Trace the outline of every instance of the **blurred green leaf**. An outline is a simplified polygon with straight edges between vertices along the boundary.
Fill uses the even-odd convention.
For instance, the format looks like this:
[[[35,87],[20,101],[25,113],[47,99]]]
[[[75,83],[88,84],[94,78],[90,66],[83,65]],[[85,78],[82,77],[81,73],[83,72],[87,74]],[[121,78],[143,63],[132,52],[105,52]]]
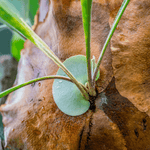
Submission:
[[[36,14],[39,7],[39,0],[30,0],[29,5],[29,17],[33,26],[34,23],[34,17]]]
[[[11,52],[13,57],[18,61],[19,61],[20,57],[20,52],[24,47],[24,42],[25,42],[24,38],[21,37],[18,33],[14,32],[12,37],[11,44]]]
[[[10,5],[12,7],[10,7],[13,12],[14,12],[25,21],[28,25],[32,26],[34,23],[34,16],[35,16],[39,6],[38,4],[38,0],[15,0],[11,1],[5,0],[5,3]],[[25,41],[18,33],[13,31],[13,34],[11,42],[11,52],[13,57],[14,57],[18,62],[21,56],[20,55],[21,48],[22,50],[24,46],[23,46]],[[3,29],[5,28],[0,28]]]

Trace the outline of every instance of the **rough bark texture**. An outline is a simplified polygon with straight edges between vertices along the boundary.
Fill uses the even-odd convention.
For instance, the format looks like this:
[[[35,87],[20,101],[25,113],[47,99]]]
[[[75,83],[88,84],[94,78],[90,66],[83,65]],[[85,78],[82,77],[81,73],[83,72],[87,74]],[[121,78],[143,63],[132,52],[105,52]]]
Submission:
[[[128,98],[140,111],[145,112],[150,116],[150,76],[149,78],[150,72],[150,64],[149,60],[150,50],[150,9],[149,10],[150,5],[150,1],[144,0],[136,1],[138,0],[132,0],[129,5],[124,15],[121,20],[117,29],[112,39],[111,46],[112,53],[113,57],[113,61],[112,66],[113,64],[114,75],[116,79],[116,84],[118,91],[119,89],[120,94]],[[114,9],[110,14],[110,23],[111,25],[113,21],[118,10],[119,9]]]
[[[13,149],[30,150],[119,150],[150,150],[150,120],[148,111],[150,106],[148,101],[149,73],[148,52],[149,38],[149,15],[150,17],[149,6],[150,2],[143,0],[131,0],[131,1],[112,39],[111,43],[106,52],[100,68],[101,74],[99,81],[97,83],[97,87],[99,94],[95,102],[96,110],[89,110],[83,115],[76,117],[67,116],[58,109],[52,97],[52,80],[42,81],[23,88],[9,95],[5,105],[1,105],[0,109],[3,115],[4,130],[5,136],[5,144]],[[85,54],[84,34],[83,32],[80,1],[74,0],[53,0],[49,1],[41,0],[40,7],[36,20],[35,31],[50,47],[59,58],[63,61],[70,56],[80,54]],[[92,41],[91,43],[92,53],[97,59],[116,14],[121,4],[122,0],[96,0],[93,2],[92,25]],[[15,84],[20,84],[31,79],[47,75],[56,74],[58,67],[46,56],[31,43],[27,40],[21,54],[21,59],[18,66],[18,72]],[[44,9],[48,12],[42,11]]]

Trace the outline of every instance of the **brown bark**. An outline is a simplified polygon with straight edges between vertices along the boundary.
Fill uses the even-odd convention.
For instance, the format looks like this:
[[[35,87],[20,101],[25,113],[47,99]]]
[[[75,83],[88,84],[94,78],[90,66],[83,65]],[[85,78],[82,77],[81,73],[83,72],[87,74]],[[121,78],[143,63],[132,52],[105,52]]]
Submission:
[[[148,100],[149,75],[147,58],[149,38],[148,34],[149,32],[148,19],[150,15],[148,8],[149,4],[146,0],[131,0],[130,4],[123,17],[118,27],[106,52],[100,68],[101,72],[100,78],[97,83],[97,87],[99,94],[95,102],[95,109],[89,110],[81,116],[73,117],[66,115],[57,108],[52,96],[52,80],[42,81],[23,88],[9,95],[6,104],[0,107],[3,116],[3,121],[5,128],[5,144],[13,148],[35,150],[98,150],[146,150],[150,149],[150,120],[148,111],[150,106]],[[41,0],[39,12],[36,17],[35,31],[50,47],[53,51],[62,61],[71,56],[81,54],[85,55],[84,33],[83,32],[80,1],[70,0],[53,0],[49,1],[49,5],[45,5],[44,0]],[[122,0],[115,1],[113,0],[96,0],[93,2],[92,25],[92,30],[91,45],[92,53],[97,59],[99,55],[107,35],[109,31],[117,11],[121,4]],[[21,54],[21,59],[19,63],[17,78],[15,84],[20,84],[31,79],[47,75],[56,74],[58,67],[44,54],[31,43],[27,40]],[[140,93],[139,91],[141,86],[144,86]],[[41,10],[48,10],[47,14]],[[144,74],[140,71],[144,68]],[[143,80],[146,84],[141,85]],[[140,14],[144,10],[144,15]],[[138,56],[134,57],[134,52]],[[144,93],[147,97],[143,97]],[[138,103],[141,103],[140,108]],[[135,47],[137,51],[134,51]]]
[[[150,79],[149,75],[150,71],[150,64],[148,60],[149,58],[150,53],[149,49],[150,39],[150,25],[149,27],[150,19],[150,11],[149,9],[150,5],[150,1],[144,0],[139,1],[135,0],[132,0],[129,5],[124,15],[121,20],[117,29],[112,39],[111,44],[111,48],[113,57],[113,61],[112,66],[113,64],[114,75],[116,79],[116,86],[119,91],[121,95],[127,97],[140,111],[145,112],[150,116]],[[112,24],[115,15],[118,10],[117,8],[116,10],[112,11],[110,15],[110,24]]]

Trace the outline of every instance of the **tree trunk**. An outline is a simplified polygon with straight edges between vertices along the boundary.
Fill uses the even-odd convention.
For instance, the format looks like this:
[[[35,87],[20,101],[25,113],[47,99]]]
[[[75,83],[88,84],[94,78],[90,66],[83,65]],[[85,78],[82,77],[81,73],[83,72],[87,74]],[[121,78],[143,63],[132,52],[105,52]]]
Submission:
[[[150,2],[146,0],[131,0],[114,34],[110,44],[107,49],[100,68],[100,78],[97,82],[98,97],[95,101],[95,108],[87,111],[85,114],[75,117],[69,116],[60,111],[53,100],[52,91],[53,80],[49,80],[41,81],[18,90],[10,94],[5,104],[0,107],[3,116],[5,144],[13,149],[30,150],[143,150],[150,150],[150,106],[150,73],[148,57],[150,52],[149,50],[150,40],[150,8]],[[84,34],[82,24],[81,7],[80,1],[76,0],[41,0],[39,10],[35,22],[34,30],[49,46],[53,51],[62,61],[71,56],[80,54],[85,55],[85,49]],[[93,0],[92,19],[91,51],[97,60],[113,21],[120,7],[123,0],[98,0]],[[58,67],[43,53],[30,42],[27,40],[21,53],[21,60],[19,61],[17,78],[14,85],[20,84],[29,80],[39,77],[56,74]]]

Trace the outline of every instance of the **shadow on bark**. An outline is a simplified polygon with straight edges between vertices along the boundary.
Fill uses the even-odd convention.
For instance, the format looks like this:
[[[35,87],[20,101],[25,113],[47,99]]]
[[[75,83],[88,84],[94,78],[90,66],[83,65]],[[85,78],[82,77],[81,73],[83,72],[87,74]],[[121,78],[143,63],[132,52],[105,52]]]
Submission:
[[[140,149],[149,150],[150,148],[150,142],[149,138],[150,132],[150,120],[149,116],[145,113],[141,112],[126,98],[121,96],[117,90],[115,84],[115,79],[114,77],[104,92],[108,100],[107,99],[107,104],[105,103],[102,104],[103,109],[107,116],[115,123],[116,123],[120,130],[126,142],[126,146],[128,150],[135,150],[133,149],[140,150]]]

